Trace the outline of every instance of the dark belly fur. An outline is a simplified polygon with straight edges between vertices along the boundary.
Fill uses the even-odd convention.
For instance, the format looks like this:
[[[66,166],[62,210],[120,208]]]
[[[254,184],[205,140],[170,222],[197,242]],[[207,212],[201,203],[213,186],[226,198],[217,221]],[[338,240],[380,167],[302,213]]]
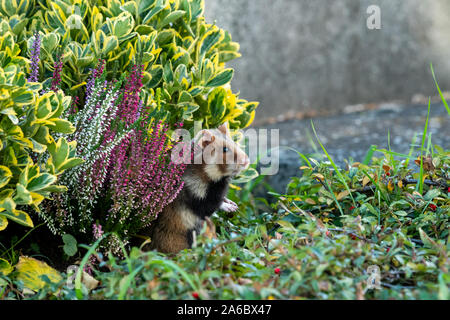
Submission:
[[[226,177],[216,182],[210,182],[207,189],[206,197],[202,199],[196,198],[195,196],[188,188],[184,189],[186,195],[183,199],[186,201],[186,205],[198,216],[202,219],[210,216],[219,209],[223,201],[227,194],[230,180],[230,177]]]

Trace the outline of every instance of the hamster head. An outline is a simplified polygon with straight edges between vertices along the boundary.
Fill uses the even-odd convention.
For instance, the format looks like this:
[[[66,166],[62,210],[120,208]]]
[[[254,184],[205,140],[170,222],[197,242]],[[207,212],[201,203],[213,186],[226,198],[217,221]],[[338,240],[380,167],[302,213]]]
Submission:
[[[196,136],[195,140],[201,150],[196,157],[196,163],[200,163],[200,157],[206,173],[212,180],[216,181],[228,176],[233,177],[237,175],[244,170],[248,168],[250,161],[246,154],[232,138],[226,122],[216,129],[205,129],[200,131]]]

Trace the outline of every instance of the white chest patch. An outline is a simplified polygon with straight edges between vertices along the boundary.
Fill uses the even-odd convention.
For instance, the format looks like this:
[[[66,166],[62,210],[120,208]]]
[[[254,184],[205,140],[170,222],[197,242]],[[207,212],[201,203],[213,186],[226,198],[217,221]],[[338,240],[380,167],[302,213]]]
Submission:
[[[182,208],[179,212],[180,215],[184,226],[188,229],[197,229],[198,226],[201,225],[201,219],[190,210],[186,208]]]
[[[223,171],[222,173],[219,168],[216,164],[207,164],[205,167],[205,171],[208,176],[214,181],[218,181],[224,177]]]
[[[188,188],[191,193],[196,197],[200,199],[204,199],[205,198],[207,194],[208,184],[204,182],[201,178],[192,175],[188,175],[184,177],[184,179],[185,187]]]

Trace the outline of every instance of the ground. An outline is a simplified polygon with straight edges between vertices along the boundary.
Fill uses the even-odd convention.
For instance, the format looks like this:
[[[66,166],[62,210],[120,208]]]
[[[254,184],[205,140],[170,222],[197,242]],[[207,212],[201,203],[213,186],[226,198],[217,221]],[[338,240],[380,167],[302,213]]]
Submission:
[[[376,145],[381,148],[388,148],[388,132],[390,132],[390,144],[393,151],[404,153],[409,153],[412,137],[417,134],[416,144],[420,144],[421,135],[425,125],[427,113],[427,105],[421,104],[410,105],[394,103],[385,103],[387,104],[372,105],[368,108],[363,106],[348,107],[347,112],[342,114],[300,119],[295,119],[258,126],[257,128],[280,129],[280,169],[277,175],[267,177],[266,181],[278,191],[282,192],[290,178],[298,174],[298,168],[301,163],[296,153],[283,147],[289,146],[304,154],[314,153],[313,142],[321,153],[320,147],[311,129],[311,121],[313,121],[319,137],[329,153],[338,164],[344,164],[344,159],[352,158],[356,161],[362,161],[371,145]],[[444,106],[440,103],[432,103],[429,124],[429,130],[432,134],[432,143],[446,149],[450,148],[450,119]]]

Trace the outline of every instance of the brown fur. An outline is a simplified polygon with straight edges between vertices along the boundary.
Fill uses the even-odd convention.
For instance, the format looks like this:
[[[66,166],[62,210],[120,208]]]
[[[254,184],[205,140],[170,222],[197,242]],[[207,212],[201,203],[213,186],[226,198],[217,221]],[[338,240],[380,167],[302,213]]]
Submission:
[[[187,209],[183,210],[180,201],[176,201],[176,202],[166,207],[153,224],[149,231],[151,239],[151,243],[143,247],[144,250],[150,249],[165,253],[174,253],[190,247],[187,235],[190,230],[185,224],[182,216],[180,215],[186,214]]]

